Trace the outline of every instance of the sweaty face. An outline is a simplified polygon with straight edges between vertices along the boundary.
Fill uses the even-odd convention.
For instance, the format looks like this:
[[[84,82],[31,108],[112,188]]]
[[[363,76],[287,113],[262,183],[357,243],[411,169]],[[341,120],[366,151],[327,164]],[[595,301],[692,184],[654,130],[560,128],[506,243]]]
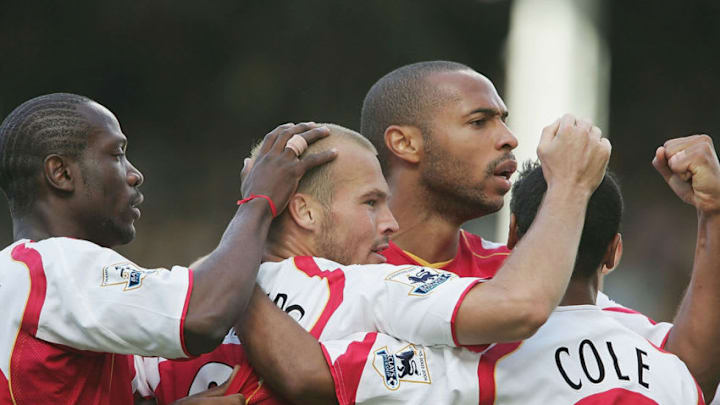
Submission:
[[[474,71],[439,72],[427,78],[428,83],[437,92],[440,101],[437,106],[428,107],[423,135],[424,145],[424,155],[420,164],[423,185],[431,202],[439,212],[451,213],[463,221],[497,211],[503,206],[503,197],[511,188],[510,177],[516,169],[515,159],[511,152],[517,145],[517,141],[506,125],[507,109],[492,84],[488,79]]]
[[[317,240],[318,255],[343,264],[359,264],[382,263],[386,260],[379,252],[386,248],[390,235],[398,230],[398,225],[388,207],[388,187],[381,170],[379,162],[373,152],[354,144],[345,144],[338,147],[338,156],[331,171],[334,187],[332,201],[329,208],[322,214],[322,228]]]
[[[142,202],[143,197],[138,188],[143,182],[142,174],[128,161],[126,155],[127,139],[121,131],[118,121],[110,111],[96,103],[90,103],[79,107],[89,120],[94,129],[89,136],[87,147],[78,161],[81,179],[78,183],[74,196],[77,203],[76,217],[81,224],[85,233],[84,238],[103,246],[113,246],[130,242],[135,236],[134,221],[140,218],[140,211],[138,207]]]

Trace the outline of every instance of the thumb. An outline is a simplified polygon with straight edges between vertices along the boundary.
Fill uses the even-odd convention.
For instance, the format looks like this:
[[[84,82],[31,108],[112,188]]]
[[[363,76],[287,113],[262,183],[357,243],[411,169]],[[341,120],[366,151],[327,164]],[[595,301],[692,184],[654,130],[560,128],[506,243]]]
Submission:
[[[668,164],[664,147],[660,146],[656,151],[655,156],[652,162],[653,167],[658,171],[667,183],[670,183],[673,174]]]
[[[235,394],[223,397],[224,400],[223,405],[245,405],[246,403],[245,397],[242,394],[238,393],[236,394]]]
[[[234,367],[232,372],[230,376],[226,381],[221,387],[223,390],[221,395],[227,396],[238,393],[240,387],[236,387],[237,383],[233,384],[236,377],[240,369],[240,365],[236,364]]]

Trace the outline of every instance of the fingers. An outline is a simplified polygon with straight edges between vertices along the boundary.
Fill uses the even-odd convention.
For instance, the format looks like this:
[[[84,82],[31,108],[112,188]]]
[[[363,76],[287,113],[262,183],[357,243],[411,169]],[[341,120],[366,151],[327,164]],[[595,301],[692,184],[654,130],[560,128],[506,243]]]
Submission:
[[[307,131],[306,131],[300,135],[305,139],[308,144],[311,144],[316,141],[329,135],[330,131],[328,127],[324,126],[320,126]]]
[[[288,140],[293,136],[298,134],[302,135],[308,143],[312,143],[308,141],[308,137],[313,138],[312,136],[304,135],[311,131],[315,130],[318,128],[317,124],[310,122],[306,122],[304,123],[296,124],[289,128],[280,131],[276,138],[272,149],[279,152],[283,152],[285,150]],[[316,135],[314,138],[315,139],[319,138]],[[327,127],[323,127],[327,131]]]
[[[223,404],[234,405],[245,405],[246,403],[245,397],[241,394],[237,393],[239,394],[234,394],[223,398],[228,402],[224,402]]]
[[[550,141],[555,135],[558,132],[561,120],[561,118],[557,118],[554,122],[547,126],[543,128],[541,135],[540,144],[546,143]]]
[[[664,146],[659,146],[656,150],[655,156],[652,162],[653,167],[658,171],[668,184],[673,173],[668,165],[667,159],[665,154],[665,150]]]
[[[712,172],[716,172],[718,169],[717,157],[715,152],[710,143],[704,142],[697,142],[679,151],[668,159],[668,165],[673,173],[677,175],[686,181],[690,180],[693,176],[697,175],[699,171],[708,169]]]
[[[287,147],[288,141],[295,135],[301,135],[308,145],[316,141],[329,135],[330,131],[326,126],[319,126],[313,122],[305,122],[298,124],[288,123],[279,126],[265,136],[258,155],[268,154],[271,150],[280,153],[286,152],[287,154],[299,156],[293,149]]]
[[[556,134],[557,135],[565,134],[571,132],[571,131],[575,125],[576,119],[572,114],[564,114],[561,118],[558,130]]]
[[[706,143],[710,145],[714,149],[713,145],[712,138],[707,135],[703,134],[695,135],[671,139],[665,142],[664,147],[666,151],[667,158],[670,159],[674,155],[685,149],[686,149],[698,143]]]
[[[291,123],[287,123],[279,126],[270,132],[264,137],[263,142],[259,150],[259,154],[264,154],[268,152],[274,145],[276,141],[278,136],[285,131],[286,131],[293,127],[295,124]]]
[[[254,164],[254,160],[250,158],[245,158],[243,164],[244,162],[243,167],[241,171],[241,179],[244,179],[250,171],[251,171]]]
[[[301,164],[301,168],[304,173],[314,167],[324,164],[333,160],[337,157],[337,150],[333,148],[329,150],[305,156],[300,160]]]
[[[240,365],[236,364],[233,368],[233,370],[231,374],[227,380],[221,385],[222,389],[222,395],[226,395],[233,394],[232,392],[228,393],[227,391],[228,389],[232,384],[232,382],[238,373],[240,369]]]
[[[537,151],[543,166],[543,173],[549,185],[552,184],[585,188],[589,191],[594,190],[602,180],[612,149],[609,140],[602,137],[602,131],[587,120],[578,119],[570,114],[565,114],[560,119],[544,129]]]

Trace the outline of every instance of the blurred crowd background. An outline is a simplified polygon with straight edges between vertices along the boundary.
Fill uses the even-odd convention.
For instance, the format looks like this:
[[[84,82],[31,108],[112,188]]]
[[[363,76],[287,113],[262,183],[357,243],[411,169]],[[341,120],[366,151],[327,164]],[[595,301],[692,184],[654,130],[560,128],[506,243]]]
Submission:
[[[421,60],[447,59],[464,63],[491,78],[510,108],[510,124],[521,143],[533,151],[540,128],[527,123],[550,123],[559,113],[546,108],[559,93],[580,93],[588,99],[565,98],[554,105],[598,122],[614,146],[610,166],[620,177],[627,207],[623,229],[626,253],[620,266],[606,281],[605,291],[615,299],[660,320],[671,320],[690,274],[695,241],[696,219],[694,208],[679,202],[650,165],[655,149],[668,138],[707,132],[720,147],[720,3],[713,0],[675,1],[567,0],[422,1],[380,0],[352,1],[245,1],[221,0],[202,3],[187,1],[102,2],[88,0],[69,2],[2,2],[0,9],[0,115],[3,119],[15,106],[37,95],[61,91],[87,95],[114,111],[129,139],[128,157],[145,174],[143,216],[137,224],[138,239],[119,250],[143,266],[186,264],[213,249],[236,206],[242,161],[251,145],[280,123],[308,120],[333,122],[358,130],[361,101],[375,80],[396,67]],[[505,241],[504,212],[466,225],[489,239]],[[13,240],[6,200],[0,199],[0,242],[4,247]],[[542,33],[565,26],[552,37]]]

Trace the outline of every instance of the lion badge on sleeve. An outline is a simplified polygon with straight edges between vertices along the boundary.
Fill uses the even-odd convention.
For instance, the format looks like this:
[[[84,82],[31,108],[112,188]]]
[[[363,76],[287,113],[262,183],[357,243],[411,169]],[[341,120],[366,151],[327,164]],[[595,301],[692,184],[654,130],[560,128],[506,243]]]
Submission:
[[[109,265],[104,267],[102,273],[102,279],[101,286],[103,287],[115,285],[123,285],[123,291],[133,290],[141,287],[144,279],[149,275],[157,273],[157,270],[150,270],[142,269],[130,262],[126,262]]]

